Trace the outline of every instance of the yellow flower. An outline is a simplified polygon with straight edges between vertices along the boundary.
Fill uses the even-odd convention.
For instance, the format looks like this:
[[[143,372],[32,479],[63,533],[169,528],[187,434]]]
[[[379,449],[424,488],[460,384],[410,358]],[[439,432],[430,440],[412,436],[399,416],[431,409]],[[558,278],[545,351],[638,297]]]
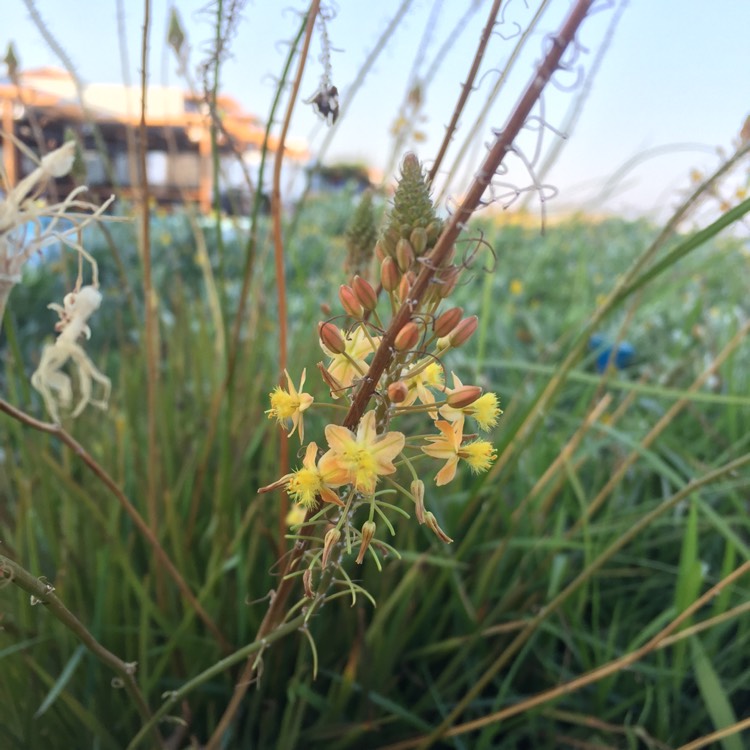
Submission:
[[[434,388],[441,391],[444,389],[444,375],[442,366],[437,362],[432,362],[424,367],[424,360],[416,364],[411,370],[421,370],[411,377],[406,373],[402,381],[407,385],[408,391],[406,398],[399,406],[410,406],[418,400],[424,404],[435,404],[435,396],[428,388]],[[430,410],[430,415],[433,419],[437,418],[436,410]]]
[[[380,337],[372,337],[368,338],[362,327],[358,327],[348,334],[342,330],[341,334],[345,344],[345,352],[338,354],[331,351],[321,342],[321,348],[331,360],[327,368],[328,372],[345,388],[351,386],[355,379],[362,377],[370,367],[364,359],[374,352],[380,341]],[[333,398],[337,398],[341,395],[334,391],[330,391]]]
[[[306,513],[304,508],[300,505],[294,504],[290,509],[285,519],[286,525],[290,527],[298,526],[304,523]]]
[[[290,418],[293,426],[289,436],[293,435],[295,430],[299,430],[300,443],[304,443],[304,423],[302,414],[313,402],[313,397],[309,394],[302,392],[306,376],[306,370],[302,374],[298,392],[295,388],[287,371],[284,370],[287,386],[286,390],[277,386],[270,395],[271,409],[267,411],[269,419],[276,418],[281,425]]]
[[[373,494],[378,476],[394,473],[396,469],[392,462],[405,446],[405,436],[399,432],[388,432],[379,436],[376,431],[376,417],[374,411],[370,411],[361,419],[356,435],[343,426],[329,425],[325,428],[326,439],[331,449],[321,460],[330,457],[330,466],[336,467],[347,474],[348,480],[359,491],[366,494]]]
[[[485,432],[491,429],[497,424],[499,417],[502,412],[499,407],[499,401],[496,394],[488,392],[469,405],[459,409],[446,404],[439,409],[440,415],[445,419],[451,422],[462,421],[465,415],[471,416],[475,419],[479,427]],[[445,392],[449,394],[464,386],[458,377],[453,373],[454,389],[445,388]]]
[[[518,279],[513,279],[510,283],[509,287],[511,295],[518,296],[522,294],[523,290],[523,282]]]
[[[311,442],[307,447],[302,468],[283,476],[275,482],[258,490],[259,494],[268,492],[283,486],[295,502],[307,509],[316,507],[318,495],[323,501],[339,505],[343,505],[337,494],[333,489],[348,483],[350,476],[326,455],[316,462],[317,446],[315,442]]]
[[[442,435],[427,437],[431,444],[422,448],[423,453],[447,462],[436,476],[436,484],[439,486],[447,484],[455,478],[456,470],[459,459],[465,460],[474,472],[487,471],[496,457],[495,450],[489,442],[481,440],[462,446],[463,436],[463,418],[452,424],[446,421],[441,420],[434,423]]]

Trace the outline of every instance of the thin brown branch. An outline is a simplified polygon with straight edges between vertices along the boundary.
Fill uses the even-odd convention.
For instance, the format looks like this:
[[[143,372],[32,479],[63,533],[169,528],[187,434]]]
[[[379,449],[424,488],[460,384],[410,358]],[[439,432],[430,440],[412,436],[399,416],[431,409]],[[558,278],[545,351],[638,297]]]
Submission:
[[[0,582],[11,582],[31,595],[31,605],[41,605],[78,638],[89,651],[106,666],[116,673],[136,706],[143,720],[148,723],[152,716],[150,709],[139,689],[134,676],[136,667],[136,663],[128,664],[102,645],[54,593],[54,587],[43,579],[36,577],[16,562],[5,556],[0,554]],[[152,728],[160,746],[164,747],[164,742],[157,728]]]
[[[197,599],[161,545],[157,537],[137,510],[105,469],[67,432],[61,426],[51,423],[43,422],[34,418],[0,398],[0,410],[28,427],[55,436],[73,452],[112,493],[153,550],[162,568],[173,580],[185,599],[225,651],[229,651],[231,647],[228,641]]]
[[[474,81],[479,70],[481,63],[501,6],[501,0],[493,0],[487,22],[482,32],[479,43],[467,79],[463,85],[461,93],[455,107],[449,124],[446,129],[445,135],[433,164],[427,176],[428,183],[432,183],[438,171],[456,130],[459,119],[473,87]]]

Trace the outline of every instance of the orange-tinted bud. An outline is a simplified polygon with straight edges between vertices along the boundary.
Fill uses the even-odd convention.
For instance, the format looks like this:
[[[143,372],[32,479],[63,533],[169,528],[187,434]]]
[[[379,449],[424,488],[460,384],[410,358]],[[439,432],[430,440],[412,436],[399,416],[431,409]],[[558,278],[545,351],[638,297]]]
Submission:
[[[397,288],[400,282],[401,276],[396,263],[391,257],[387,257],[382,261],[380,277],[382,286],[387,292],[391,292]]]
[[[356,561],[357,564],[362,564],[364,557],[376,530],[376,526],[374,522],[370,521],[366,521],[363,525],[361,531],[361,545]]]
[[[461,320],[463,312],[462,308],[458,307],[453,307],[439,315],[435,320],[433,326],[434,333],[440,338],[444,337],[451,333]]]
[[[428,511],[425,515],[425,523],[435,534],[439,539],[445,543],[452,543],[452,539],[446,535],[444,531],[439,526],[433,513]]]
[[[482,388],[478,386],[466,385],[458,388],[448,395],[446,401],[449,406],[456,409],[462,409],[474,403],[482,394]]]
[[[319,336],[321,341],[327,349],[335,354],[340,354],[345,352],[345,343],[340,331],[333,323],[328,322],[319,324]]]
[[[410,271],[404,274],[399,285],[399,298],[403,303],[407,298],[410,290],[416,278],[413,272]]]
[[[341,537],[341,533],[339,529],[335,528],[331,528],[326,534],[324,540],[324,545],[321,563],[322,568],[326,567],[333,549]]]
[[[438,295],[443,299],[450,295],[455,288],[460,274],[460,268],[455,266],[449,266],[438,273],[439,282],[437,286]]]
[[[377,305],[377,295],[375,290],[369,282],[357,275],[353,278],[352,285],[353,291],[357,299],[365,310],[370,311],[374,310]]]
[[[382,264],[382,262],[387,256],[385,251],[380,241],[376,241],[375,247],[374,251],[377,258]]]
[[[387,390],[388,396],[391,402],[397,404],[402,402],[408,397],[408,386],[402,381],[397,381],[390,384]]]
[[[323,315],[328,316],[331,314],[331,308],[329,304],[325,302],[323,302],[320,306],[321,312]]]
[[[415,514],[418,521],[421,525],[425,523],[425,514],[424,497],[425,489],[424,482],[420,480],[413,480],[410,486],[410,490],[415,500]]]
[[[403,238],[398,241],[396,248],[396,258],[400,270],[404,272],[408,271],[411,267],[415,259],[415,253],[409,241]]]
[[[357,319],[361,319],[363,314],[363,310],[362,306],[357,299],[352,288],[347,285],[341,285],[339,289],[339,298],[344,309],[347,314]]]
[[[415,227],[412,231],[410,237],[410,241],[414,251],[417,256],[421,256],[424,252],[426,248],[428,238],[426,229],[421,227]]]
[[[478,320],[477,316],[471,316],[464,319],[454,328],[449,337],[450,345],[455,348],[459,347],[468,341],[477,329],[478,324]]]
[[[420,337],[420,329],[414,321],[409,321],[402,327],[396,336],[394,342],[395,348],[399,351],[407,351],[413,349],[418,342]]]

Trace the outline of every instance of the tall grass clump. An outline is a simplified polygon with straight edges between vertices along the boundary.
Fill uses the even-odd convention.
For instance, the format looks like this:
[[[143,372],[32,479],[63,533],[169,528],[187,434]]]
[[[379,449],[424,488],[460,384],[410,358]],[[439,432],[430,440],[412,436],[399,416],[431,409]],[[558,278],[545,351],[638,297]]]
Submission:
[[[580,0],[549,44],[523,93],[449,212],[436,198],[436,181],[502,15],[493,2],[437,158],[401,152],[394,194],[307,196],[290,212],[282,211],[281,165],[288,126],[305,96],[302,78],[317,33],[323,73],[310,104],[334,133],[347,111],[331,62],[331,10],[314,1],[295,29],[269,116],[261,173],[271,174],[271,213],[257,188],[249,217],[199,216],[191,206],[169,215],[151,205],[144,161],[136,202],[117,205],[118,220],[78,198],[40,208],[41,182],[67,174],[72,145],[60,170],[43,157],[34,184],[8,185],[0,209],[0,284],[14,287],[2,321],[0,393],[0,746],[11,748],[246,748],[742,747],[748,692],[748,513],[748,255],[739,228],[750,207],[741,195],[700,226],[697,210],[748,157],[748,139],[711,174],[702,177],[665,225],[579,216],[539,229],[506,213],[476,211],[500,200],[499,173],[537,107],[540,92],[565,62],[593,3]],[[215,98],[226,46],[241,30],[238,2],[213,7],[216,41],[204,67],[204,92],[217,146],[222,125]],[[63,247],[21,270],[7,264],[28,258],[48,240]],[[187,71],[185,34],[175,16],[169,33]],[[420,122],[413,94],[413,119],[396,136],[406,144]],[[147,85],[148,6],[146,2],[142,88]],[[537,17],[514,43],[524,45]]]

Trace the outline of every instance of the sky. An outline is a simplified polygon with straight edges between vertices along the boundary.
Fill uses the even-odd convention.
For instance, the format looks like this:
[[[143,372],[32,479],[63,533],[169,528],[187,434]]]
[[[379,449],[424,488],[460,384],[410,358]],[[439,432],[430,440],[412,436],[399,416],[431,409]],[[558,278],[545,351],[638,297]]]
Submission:
[[[540,207],[529,167],[538,174],[551,147],[559,151],[542,180],[549,213],[578,209],[664,216],[689,188],[691,170],[707,171],[717,166],[719,150],[730,151],[750,110],[750,3],[745,0],[598,0],[598,11],[584,22],[571,71],[556,73],[556,85],[544,93],[544,127],[535,119],[518,143],[521,156],[508,160],[508,173],[497,179],[496,205],[521,206],[525,196],[531,210]],[[331,78],[340,91],[343,114],[324,155],[323,162],[358,161],[388,172],[406,150],[414,150],[427,165],[433,159],[469,68],[491,0],[340,0],[322,3],[330,16],[324,28],[330,45]],[[525,42],[476,137],[469,137],[463,161],[448,188],[447,201],[456,200],[476,169],[495,128],[501,128],[544,52],[547,36],[558,28],[573,3],[566,0],[507,0],[503,20],[490,39],[481,74],[443,168],[447,175],[475,120],[518,44],[518,33],[544,5],[540,22]],[[141,35],[145,0],[33,0],[48,29],[64,49],[84,82],[110,82],[139,80]],[[299,0],[249,0],[243,4],[240,20],[221,74],[222,91],[235,97],[246,109],[265,121],[288,49],[287,43],[296,35],[306,3]],[[216,0],[152,0],[148,72],[151,84],[183,85],[174,57],[164,43],[170,7],[178,8],[191,46],[190,67],[195,71],[206,57]],[[62,65],[30,18],[27,0],[1,0],[0,50],[14,42],[22,68]],[[395,146],[392,129],[415,78],[425,82],[417,127],[424,139],[408,139]],[[297,101],[290,133],[307,140],[315,155],[330,133],[308,104]],[[301,88],[303,99],[315,94],[323,75],[320,26],[314,36]],[[406,5],[403,15],[355,96],[351,97],[352,83],[393,17]],[[118,42],[118,7],[122,12],[126,62]],[[574,118],[570,114],[582,96],[585,100]],[[748,181],[747,171],[735,179]]]

